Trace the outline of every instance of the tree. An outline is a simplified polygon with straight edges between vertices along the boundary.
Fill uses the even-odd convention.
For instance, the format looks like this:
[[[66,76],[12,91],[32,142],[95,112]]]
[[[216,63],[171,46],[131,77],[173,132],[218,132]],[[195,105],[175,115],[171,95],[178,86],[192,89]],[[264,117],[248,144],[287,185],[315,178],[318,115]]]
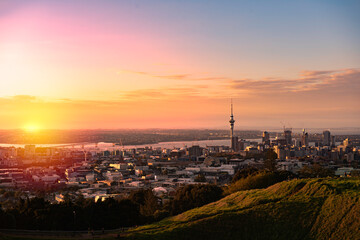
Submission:
[[[257,168],[253,167],[247,167],[249,168],[244,168],[237,171],[233,178],[232,177],[231,183],[233,183],[243,178],[245,178],[249,176],[250,175],[252,175],[259,172],[259,170]]]
[[[319,165],[319,164],[315,164],[311,166],[305,166],[299,170],[299,176],[303,178],[311,178],[322,177],[326,177],[330,176],[330,177],[334,176],[334,171],[328,168],[325,168]]]
[[[195,184],[191,185],[187,185],[182,187],[177,190],[173,199],[170,205],[170,212],[175,215],[193,208],[199,207],[212,202],[219,200],[222,196],[223,190],[219,187],[213,184]]]
[[[276,169],[277,164],[276,160],[277,158],[277,154],[272,150],[274,149],[268,149],[265,153],[265,158],[264,165],[265,169],[266,169],[273,172],[274,171],[276,171],[277,167]]]
[[[350,172],[350,176],[353,177],[360,177],[360,170],[353,170]]]
[[[206,179],[204,175],[205,174],[201,174],[201,173],[197,175],[194,180],[196,182],[206,182]]]
[[[153,215],[160,207],[158,198],[154,195],[151,189],[143,189],[135,191],[134,191],[130,193],[129,198],[133,203],[137,204],[141,214],[142,215],[148,219],[148,218],[153,216]]]
[[[153,193],[151,190],[149,190],[145,192],[144,204],[140,206],[140,212],[143,216],[148,217],[153,217],[154,213],[159,209],[160,209],[159,200]]]
[[[134,191],[133,192],[132,190],[128,198],[135,203],[139,205],[144,205],[145,201],[145,197],[146,193],[148,190],[142,189]]]

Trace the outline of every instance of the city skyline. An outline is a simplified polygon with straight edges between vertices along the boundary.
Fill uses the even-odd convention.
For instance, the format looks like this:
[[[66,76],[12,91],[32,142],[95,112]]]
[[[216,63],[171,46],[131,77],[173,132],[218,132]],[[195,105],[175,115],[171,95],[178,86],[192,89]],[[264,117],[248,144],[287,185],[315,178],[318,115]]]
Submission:
[[[228,128],[229,104],[232,97],[234,105],[235,130],[281,128],[283,123],[294,128],[321,128],[360,127],[359,93],[360,85],[360,31],[356,25],[360,20],[358,13],[360,6],[357,1],[306,1],[300,2],[262,1],[254,3],[250,1],[205,2],[155,1],[150,2],[142,1],[1,1],[0,6],[0,123],[0,129],[84,129],[161,128]]]

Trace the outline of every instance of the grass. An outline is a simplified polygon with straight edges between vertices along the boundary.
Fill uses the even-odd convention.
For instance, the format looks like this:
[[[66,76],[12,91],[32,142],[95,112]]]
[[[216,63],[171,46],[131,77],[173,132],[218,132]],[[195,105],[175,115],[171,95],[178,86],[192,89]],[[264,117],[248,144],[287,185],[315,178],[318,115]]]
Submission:
[[[164,220],[160,222],[136,228],[128,232],[127,239],[220,239],[360,239],[360,206],[359,202],[360,192],[360,180],[356,179],[304,179],[278,183],[266,189],[251,190],[237,192],[218,201]]]

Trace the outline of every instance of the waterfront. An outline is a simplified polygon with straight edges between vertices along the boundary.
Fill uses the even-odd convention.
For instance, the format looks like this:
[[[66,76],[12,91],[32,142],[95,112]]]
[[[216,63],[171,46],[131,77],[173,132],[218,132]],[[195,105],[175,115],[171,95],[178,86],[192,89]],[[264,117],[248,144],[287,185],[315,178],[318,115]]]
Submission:
[[[154,149],[159,148],[165,149],[182,148],[190,147],[196,145],[201,147],[214,146],[230,146],[230,139],[221,139],[219,140],[206,140],[180,141],[162,142],[150,144],[132,145],[126,145],[122,146],[118,145],[114,145],[113,143],[100,142],[96,143],[80,143],[58,144],[33,144],[37,147],[44,147],[65,148],[85,149],[90,150],[106,150],[123,149],[127,149],[142,148],[149,147]],[[26,144],[12,144],[0,143],[0,147],[12,147],[19,148],[19,147],[23,148]],[[260,137],[255,139],[248,139],[248,141],[254,142],[261,143],[262,139]],[[311,146],[315,146],[315,142],[310,142],[309,145]],[[342,142],[336,142],[336,145],[338,145]],[[271,138],[272,141],[276,138]]]
[[[198,145],[202,147],[211,146],[229,146],[231,140],[227,139],[220,140],[213,140],[185,141],[161,142],[153,144],[129,145],[119,146],[121,145],[115,145],[112,143],[98,142],[100,143],[81,143],[59,144],[34,144],[38,147],[47,147],[68,148],[77,148],[94,149],[103,150],[118,149],[122,148],[126,149],[150,147],[155,149],[156,148],[176,148],[189,147],[194,145]],[[0,143],[0,147],[23,147],[29,144],[10,144]],[[260,141],[260,139],[252,139],[255,141]]]

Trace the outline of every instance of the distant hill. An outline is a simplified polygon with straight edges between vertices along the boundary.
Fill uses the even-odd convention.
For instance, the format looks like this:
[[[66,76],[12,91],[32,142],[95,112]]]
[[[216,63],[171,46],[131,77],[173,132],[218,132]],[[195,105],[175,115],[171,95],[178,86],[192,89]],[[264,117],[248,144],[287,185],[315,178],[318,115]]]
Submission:
[[[35,132],[31,132],[19,129],[11,130],[0,130],[0,143],[7,144],[62,144],[85,143],[94,143],[98,142],[115,143],[126,145],[131,145],[152,144],[162,142],[187,141],[212,140],[229,139],[229,130],[209,129],[89,129],[59,130],[43,129]],[[242,138],[249,139],[261,138],[262,131],[257,130],[249,130],[245,131],[236,131],[236,135]]]
[[[260,239],[360,239],[360,179],[304,179],[300,180],[285,181],[274,185],[269,188],[236,192],[216,202],[183,213],[156,223],[136,228],[128,232],[126,239],[168,239],[172,240],[183,239]]]

